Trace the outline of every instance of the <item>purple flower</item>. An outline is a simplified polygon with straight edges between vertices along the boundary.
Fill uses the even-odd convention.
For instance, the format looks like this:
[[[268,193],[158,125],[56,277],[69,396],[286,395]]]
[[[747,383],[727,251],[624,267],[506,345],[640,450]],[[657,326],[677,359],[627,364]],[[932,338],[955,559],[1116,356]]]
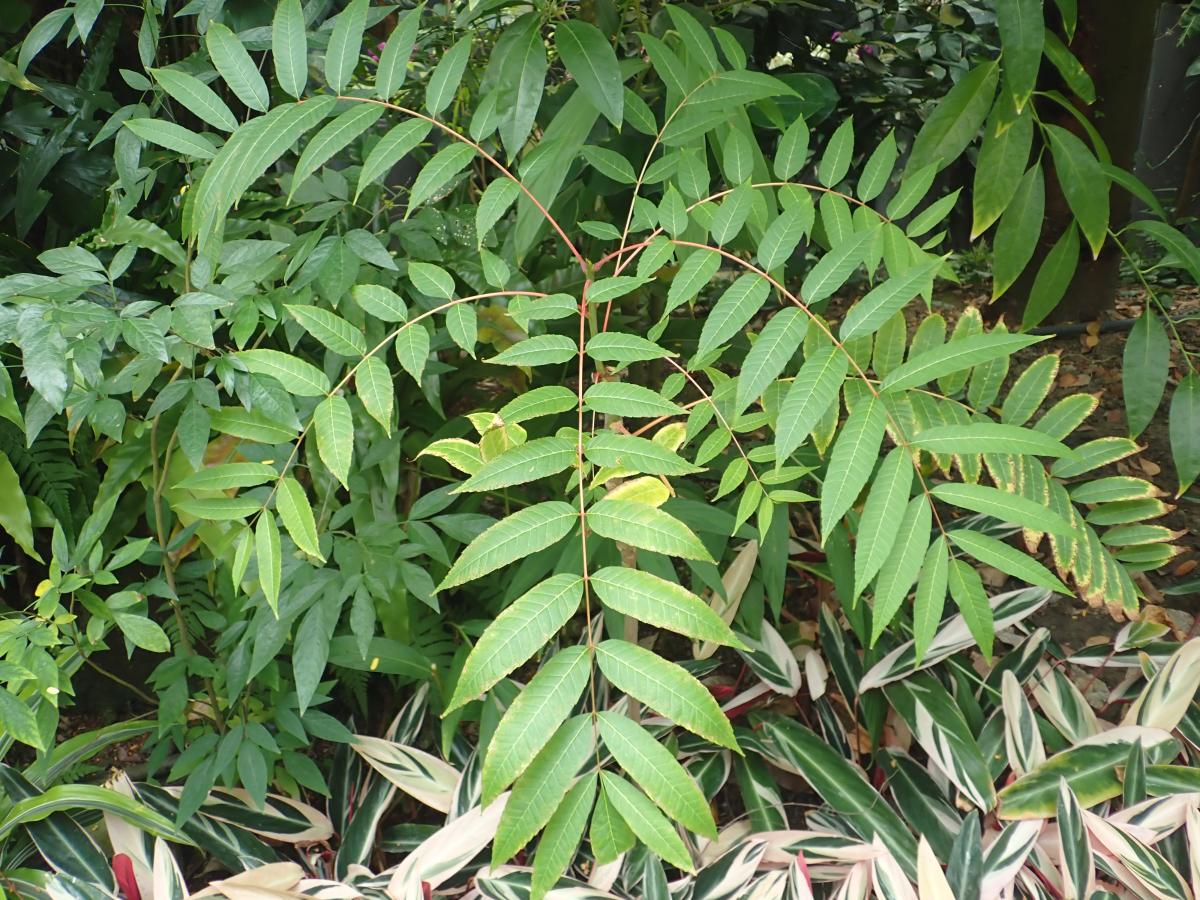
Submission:
[[[873,45],[866,44],[860,47],[860,53],[868,55],[875,55],[877,51]]]
[[[835,42],[839,41],[842,35],[842,31],[833,31],[830,36],[830,41]]]

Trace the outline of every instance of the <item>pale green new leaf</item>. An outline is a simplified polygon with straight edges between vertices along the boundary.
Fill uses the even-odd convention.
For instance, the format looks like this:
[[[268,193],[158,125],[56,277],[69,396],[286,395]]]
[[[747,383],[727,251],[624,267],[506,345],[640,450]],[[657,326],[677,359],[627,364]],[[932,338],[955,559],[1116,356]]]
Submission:
[[[508,708],[492,736],[482,767],[482,798],[485,806],[522,774],[533,759],[546,744],[571,711],[588,681],[592,661],[586,647],[574,646],[564,649],[546,661]]]
[[[721,710],[710,692],[682,667],[663,659],[651,651],[621,640],[606,640],[596,646],[596,658],[602,673],[614,686],[684,728],[723,747],[738,749],[729,721]]]
[[[492,525],[472,541],[463,551],[439,587],[439,591],[471,581],[502,567],[553,545],[566,536],[579,519],[579,511],[563,501],[546,501],[520,510]]]

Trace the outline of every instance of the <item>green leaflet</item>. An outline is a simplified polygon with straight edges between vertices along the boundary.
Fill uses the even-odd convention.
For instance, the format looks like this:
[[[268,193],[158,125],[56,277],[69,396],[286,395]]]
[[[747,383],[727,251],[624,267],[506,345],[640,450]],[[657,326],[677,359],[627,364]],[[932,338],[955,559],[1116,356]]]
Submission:
[[[365,339],[360,331],[338,315],[322,308],[314,306],[285,305],[286,311],[314,337],[332,351],[346,357],[359,357],[364,355],[367,349]]]
[[[584,398],[585,406],[593,411],[625,418],[672,416],[682,414],[683,410],[676,404],[663,398],[660,394],[648,388],[633,383],[605,381],[592,385],[586,392]]]
[[[491,364],[521,366],[534,366],[564,362],[577,356],[578,351],[575,341],[563,335],[551,335],[547,334],[531,337],[517,343],[488,360]]]
[[[981,562],[1028,583],[1041,586],[1062,594],[1070,594],[1069,589],[1043,565],[1025,554],[994,538],[978,532],[957,529],[947,532],[947,536],[958,547],[971,555]]]
[[[1021,112],[1033,92],[1041,62],[1045,30],[1045,22],[1041,0],[999,0],[996,4],[996,16],[1003,52],[1003,68],[1005,82],[1014,101],[1017,113]]]
[[[530,764],[517,783],[501,817],[493,845],[492,858],[494,867],[505,862],[526,845],[531,838],[551,820],[580,769],[594,753],[593,726],[589,716],[579,715],[564,722]]]
[[[849,169],[854,150],[854,127],[853,118],[848,118],[836,129],[824,151],[817,170],[818,179],[822,185],[833,188],[844,178]]]
[[[844,285],[851,275],[863,261],[867,243],[875,238],[878,225],[873,225],[855,233],[840,244],[836,245],[815,264],[805,278],[800,293],[801,299],[806,303],[811,305],[827,298]]]
[[[767,388],[779,376],[800,347],[809,326],[809,320],[806,311],[793,307],[788,307],[776,313],[762,329],[742,364],[736,395],[736,409],[742,410],[760,397]]]
[[[303,488],[293,477],[284,477],[279,483],[276,493],[275,504],[285,527],[292,539],[301,550],[317,559],[324,560],[319,548],[319,541],[313,511]]]
[[[247,107],[262,112],[268,108],[269,96],[266,84],[249,54],[235,34],[226,26],[218,22],[211,22],[205,34],[206,47],[215,67],[234,95]]]
[[[614,806],[609,798],[609,793],[602,786],[592,818],[589,839],[593,855],[598,863],[603,864],[611,863],[634,845],[636,838]]]
[[[587,526],[598,535],[653,552],[712,563],[712,558],[701,541],[688,527],[668,513],[643,503],[627,500],[602,500],[587,509]]]
[[[808,152],[810,132],[803,118],[797,118],[784,132],[778,144],[773,166],[776,177],[785,181],[790,180],[804,165]]]
[[[934,276],[944,262],[939,257],[912,267],[880,284],[848,310],[839,331],[840,338],[843,342],[874,333],[897,312],[918,295],[931,289]]]
[[[640,725],[627,717],[605,711],[599,715],[600,733],[606,747],[626,773],[671,817],[696,833],[711,837],[716,836],[716,827],[704,796],[691,776],[675,758],[674,754],[656,740]]]
[[[993,243],[993,280],[992,301],[996,300],[1008,290],[1020,275],[1033,255],[1043,226],[1045,199],[1045,184],[1041,163],[1035,163],[1020,179],[1010,201],[1001,215]]]
[[[1170,341],[1162,323],[1148,303],[1131,330],[1124,350],[1121,374],[1125,406],[1130,435],[1136,438],[1149,424],[1158,410],[1165,391],[1170,369]]]
[[[343,486],[347,488],[354,446],[354,426],[349,404],[343,396],[336,394],[326,398],[315,409],[313,415],[318,452],[321,459]]]
[[[1045,506],[1020,496],[996,488],[978,484],[945,483],[935,486],[930,493],[935,497],[956,506],[1040,531],[1063,535],[1071,534],[1071,526],[1066,520]]]
[[[770,284],[765,278],[753,273],[747,273],[740,276],[721,296],[713,307],[704,323],[696,354],[702,356],[733,338],[753,317],[766,301],[770,291]]]
[[[203,468],[175,483],[176,488],[205,491],[222,491],[234,488],[249,487],[265,483],[276,478],[275,468],[262,463],[227,463]]]
[[[489,803],[521,774],[551,737],[573,707],[588,681],[591,663],[587,647],[575,646],[563,650],[546,661],[508,708],[490,741],[482,770],[482,798],[485,805]]]
[[[355,105],[324,126],[309,142],[299,160],[293,173],[288,198],[289,202],[297,189],[315,172],[335,155],[341,152],[381,117],[384,107],[375,104],[365,103]]]
[[[535,439],[508,450],[488,461],[470,478],[454,489],[454,493],[490,491],[526,483],[544,478],[559,472],[575,463],[577,449],[575,441],[562,437],[552,437]]]
[[[623,80],[615,53],[608,39],[596,26],[581,20],[566,20],[558,23],[555,29],[555,43],[563,62],[588,101],[619,130],[623,118]]]
[[[418,207],[447,187],[452,180],[471,162],[476,152],[474,148],[467,144],[455,142],[437,152],[423,167],[414,182],[410,194],[406,217]]]
[[[597,776],[592,772],[578,781],[567,793],[564,799],[547,823],[535,857],[530,898],[534,900],[542,900],[547,892],[559,879],[575,856],[596,796]]]
[[[260,586],[271,610],[278,618],[279,594],[281,583],[281,555],[279,531],[273,516],[267,512],[259,516],[255,528],[255,554],[258,566]]]
[[[596,361],[611,362],[625,365],[631,362],[673,357],[678,355],[643,337],[621,332],[603,332],[590,337],[585,347],[587,355]]]
[[[877,577],[872,618],[872,645],[895,616],[922,569],[922,562],[930,542],[930,532],[932,525],[932,508],[926,497],[922,495],[911,498],[898,527],[896,540]]]
[[[197,78],[179,69],[161,68],[147,70],[163,90],[186,109],[211,126],[221,131],[234,132],[238,127],[238,121],[221,98],[209,87]]]
[[[976,453],[1038,455],[1056,457],[1071,457],[1072,450],[1060,442],[1040,432],[1015,425],[981,421],[966,424],[937,426],[919,431],[910,441],[911,446],[936,454],[957,454],[964,455]]]
[[[776,464],[781,464],[803,443],[837,399],[850,364],[847,355],[841,348],[828,344],[823,346],[813,355],[805,360],[785,397],[778,416],[776,430]]]
[[[364,161],[359,177],[355,193],[355,201],[366,187],[385,176],[397,163],[425,140],[432,127],[427,121],[412,119],[393,127],[376,143]],[[505,179],[503,183],[512,183]]]
[[[628,469],[644,474],[661,475],[684,475],[699,472],[701,468],[690,463],[674,452],[649,439],[607,431],[603,431],[591,437],[584,446],[584,454],[589,461],[604,467]]]
[[[211,159],[218,151],[206,136],[193,132],[174,123],[148,119],[128,119],[122,124],[140,138],[196,159]]]
[[[449,106],[459,88],[470,55],[473,37],[469,32],[442,54],[428,81],[425,100],[427,110],[435,117]]]
[[[441,591],[476,579],[510,563],[553,545],[567,535],[579,518],[579,511],[563,501],[547,501],[520,510],[494,524],[472,541],[463,551],[437,589]]]
[[[997,62],[990,61],[978,65],[960,79],[942,99],[923,125],[913,143],[905,171],[911,174],[934,163],[940,169],[950,164],[962,153],[978,133],[991,107],[999,75]]]
[[[631,643],[615,639],[601,642],[596,648],[596,659],[602,673],[619,690],[632,696],[680,726],[721,746],[738,750],[729,722],[707,689],[683,668]]]
[[[614,807],[639,840],[670,864],[689,872],[695,871],[687,849],[668,821],[647,797],[622,778],[607,771],[601,771],[600,776],[606,793]]]
[[[353,298],[364,311],[386,322],[403,322],[407,320],[408,314],[407,305],[394,291],[379,285],[364,284],[355,286],[351,292]]]
[[[710,606],[686,588],[652,574],[631,568],[605,567],[590,575],[589,583],[606,607],[654,626],[667,629],[699,641],[709,641],[737,648],[742,644]]]
[[[346,87],[358,63],[369,4],[369,0],[352,0],[335,18],[324,60],[324,69],[327,81],[334,92],[339,94]]]
[[[305,20],[300,0],[280,0],[275,10],[272,25],[272,57],[278,84],[288,94],[297,100],[302,96],[307,82],[307,41]]]
[[[394,391],[391,374],[385,363],[376,356],[371,356],[363,359],[355,372],[355,390],[367,413],[380,424],[386,432],[390,433],[394,401]]]
[[[883,461],[869,491],[859,523],[854,558],[854,598],[858,597],[882,567],[896,541],[911,491],[914,467],[910,453],[902,447],[893,449]]]
[[[894,131],[890,131],[872,152],[863,168],[856,190],[859,199],[866,203],[874,199],[886,188],[893,172],[898,156],[898,150]]]
[[[425,4],[422,2],[402,15],[397,25],[388,37],[380,57],[376,73],[376,94],[380,99],[389,100],[399,89],[405,80],[408,64],[417,34]]]
[[[913,606],[914,657],[919,664],[933,640],[939,627],[948,587],[948,567],[949,559],[945,536],[938,536],[929,546],[921,566]]]
[[[469,655],[456,684],[454,695],[446,708],[451,711],[479,696],[531,657],[557,633],[576,611],[582,598],[583,582],[579,576],[563,574],[553,576],[527,592],[501,613],[487,628]]]
[[[828,479],[823,486],[820,496],[821,535],[823,545],[826,541],[834,526],[849,509],[869,479],[883,440],[887,418],[882,401],[872,394],[856,404],[834,444],[829,460],[829,471],[841,474],[835,479]]]
[[[1055,169],[1060,184],[1081,231],[1087,240],[1094,257],[1098,256],[1107,234],[1109,218],[1108,180],[1100,162],[1088,147],[1076,135],[1055,124],[1045,126],[1054,161]]]
[[[1013,353],[1042,339],[1036,336],[989,332],[955,340],[948,344],[912,356],[903,364],[889,373],[884,379],[881,387],[882,391],[897,391],[923,385],[930,381]]]
[[[1034,128],[1033,115],[1028,113],[1018,116],[1010,124],[1003,121],[1005,112],[1002,105],[997,105],[986,123],[976,166],[972,192],[973,212],[972,239],[986,231],[1001,215],[1008,206],[1017,190],[1029,160]]]

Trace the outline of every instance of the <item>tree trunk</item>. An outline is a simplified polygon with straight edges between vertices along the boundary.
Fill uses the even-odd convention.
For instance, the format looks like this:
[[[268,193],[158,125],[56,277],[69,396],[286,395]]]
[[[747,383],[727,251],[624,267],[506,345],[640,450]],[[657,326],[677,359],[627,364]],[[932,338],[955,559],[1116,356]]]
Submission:
[[[1139,141],[1160,0],[1091,0],[1081,5],[1077,32],[1071,48],[1094,80],[1098,100],[1090,107],[1079,106],[1096,128],[1108,148],[1114,165],[1132,171]],[[1085,248],[1075,275],[1060,305],[1051,314],[1050,321],[1093,321],[1115,304],[1121,257],[1116,247],[1107,242],[1098,259],[1093,260]],[[1048,152],[1043,159],[1047,168],[1046,217],[1039,246],[1026,271],[1009,292],[1009,308],[1019,320],[1035,276],[1046,254],[1074,219],[1054,175]],[[1044,119],[1071,130],[1090,143],[1083,129],[1071,114],[1051,101],[1041,100],[1037,109]],[[1131,204],[1129,195],[1122,188],[1110,190],[1110,226],[1117,231],[1129,220]],[[1056,82],[1040,86],[1065,91],[1052,67],[1044,64],[1042,73],[1051,72]]]

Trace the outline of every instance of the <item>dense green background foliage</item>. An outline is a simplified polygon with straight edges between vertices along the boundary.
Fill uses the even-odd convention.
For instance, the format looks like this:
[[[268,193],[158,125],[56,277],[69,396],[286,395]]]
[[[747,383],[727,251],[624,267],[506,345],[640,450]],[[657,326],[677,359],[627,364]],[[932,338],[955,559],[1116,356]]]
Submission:
[[[1077,260],[1110,242],[1107,183],[1145,191],[1104,161],[1103,143],[1039,118],[1033,96],[1044,56],[1086,101],[1087,75],[1028,0],[996,3],[1000,60],[981,39],[935,107],[868,141],[815,74],[769,73],[746,34],[691,8],[387,7],[282,2],[240,10],[192,4],[170,17],[148,3],[133,38],[138,61],[102,94],[131,13],[83,2],[48,13],[3,64],[12,123],[28,117],[9,211],[19,241],[43,241],[34,263],[1,279],[0,522],[15,547],[0,635],[0,751],[37,750],[33,769],[4,768],[1,834],[48,817],[81,841],[63,808],[105,809],[86,787],[51,788],[88,756],[55,746],[61,711],[98,676],[121,684],[144,719],[96,737],[94,746],[144,733],[149,777],[178,791],[120,780],[103,797],[148,837],[109,839],[167,883],[183,879],[158,838],[196,843],[231,870],[274,858],[250,831],[296,842],[340,836],[333,878],[370,859],[377,827],[400,790],[450,824],[418,849],[397,838],[387,853],[411,852],[383,882],[404,898],[455,873],[487,847],[493,870],[536,847],[523,891],[540,898],[577,862],[584,833],[593,871],[636,858],[635,895],[666,896],[664,868],[695,873],[727,818],[718,794],[733,767],[754,831],[785,830],[765,763],[802,776],[855,837],[887,849],[875,881],[915,879],[927,853],[971,852],[922,843],[856,774],[856,755],[883,744],[890,706],[961,802],[1005,819],[1060,817],[1116,796],[1116,767],[1135,757],[1153,769],[1181,753],[1172,736],[1195,692],[1194,648],[1161,650],[1142,716],[1106,739],[1070,681],[1047,689],[1043,636],[987,676],[1005,700],[970,699],[963,659],[998,653],[997,632],[1028,617],[1056,592],[1136,616],[1142,592],[1133,578],[1175,555],[1158,486],[1099,470],[1138,451],[1133,437],[1076,438],[1097,400],[1085,392],[1047,404],[1059,357],[1020,352],[1042,340],[964,309],[951,323],[928,307],[938,281],[954,278],[947,224],[962,201],[938,176],[979,141],[972,232],[994,227],[997,297],[1032,259],[1049,158],[1075,219],[1039,273],[1023,325],[1038,323],[1062,295]],[[1134,335],[1132,435],[1144,428],[1165,390],[1170,341],[1152,300]],[[783,634],[801,582],[831,584],[836,601],[820,611],[820,649],[804,645],[805,680]],[[1189,373],[1171,402],[1181,493],[1197,476],[1197,377]],[[806,687],[820,734],[782,716],[734,729],[744,705]],[[1021,689],[1033,674],[1053,750],[1103,756],[1065,791]],[[101,851],[75,868],[33,823],[28,838],[65,883],[112,883]],[[94,48],[74,87],[30,78],[64,45]],[[1195,275],[1195,246],[1173,226],[1154,219],[1137,225]],[[62,198],[88,189],[103,210],[88,228]],[[1028,588],[990,598],[979,568],[995,568]],[[747,696],[712,679],[741,665],[758,680]],[[996,739],[1020,781],[997,794]],[[1175,671],[1183,708],[1155,693]],[[284,799],[329,797],[329,817]],[[1054,21],[1070,40],[1074,7],[1062,1]],[[831,669],[845,709],[822,698]],[[1004,832],[1030,854],[1029,829]],[[1163,636],[1152,628],[1128,640],[1130,648]]]

